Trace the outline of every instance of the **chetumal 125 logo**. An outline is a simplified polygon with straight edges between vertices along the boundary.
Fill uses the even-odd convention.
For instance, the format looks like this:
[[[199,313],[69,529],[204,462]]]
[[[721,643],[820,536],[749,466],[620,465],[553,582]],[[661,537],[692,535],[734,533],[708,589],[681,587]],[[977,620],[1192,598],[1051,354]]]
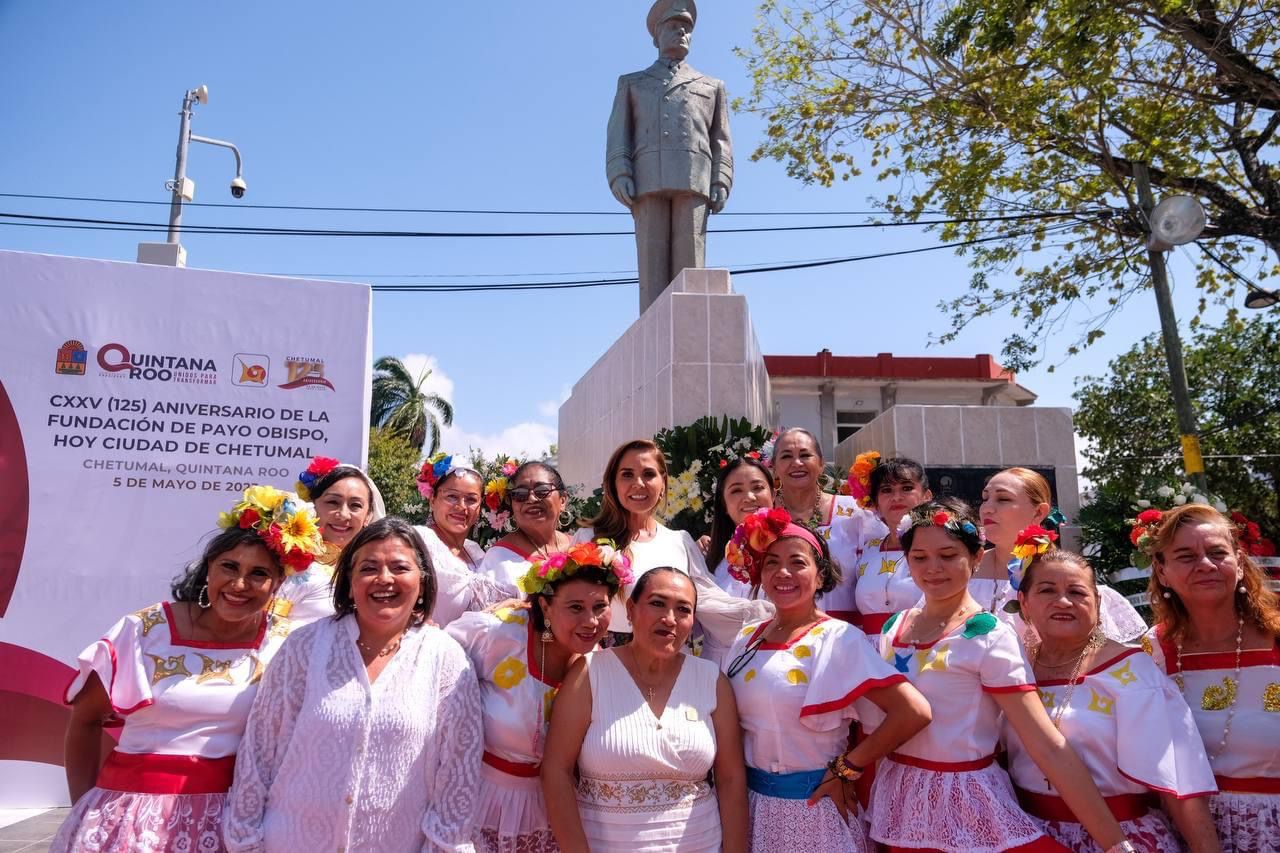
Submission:
[[[55,373],[63,375],[85,375],[88,358],[88,351],[82,342],[73,339],[67,341],[57,350],[55,366]]]
[[[286,381],[277,387],[284,389],[294,389],[306,387],[322,387],[335,390],[333,385],[324,375],[324,360],[314,358],[294,356],[288,356],[285,360],[287,375]]]
[[[238,353],[233,356],[232,369],[232,381],[233,385],[245,387],[267,387],[269,376],[270,360],[268,356],[260,354]]]

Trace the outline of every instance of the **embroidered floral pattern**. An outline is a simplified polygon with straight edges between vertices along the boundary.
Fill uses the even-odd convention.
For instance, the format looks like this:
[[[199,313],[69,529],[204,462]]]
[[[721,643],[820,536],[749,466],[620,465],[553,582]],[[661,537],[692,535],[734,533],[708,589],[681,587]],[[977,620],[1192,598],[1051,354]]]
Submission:
[[[499,663],[493,674],[493,682],[502,689],[512,689],[524,679],[527,673],[527,669],[524,663],[513,657],[508,657]]]
[[[579,803],[590,807],[623,809],[627,811],[663,811],[675,805],[696,801],[710,795],[710,786],[704,781],[650,780],[631,781],[599,779],[584,777],[579,781],[577,790]]]
[[[1268,684],[1264,689],[1263,694],[1263,710],[1267,712],[1280,713],[1280,683],[1273,682]]]
[[[1237,685],[1235,680],[1229,676],[1225,676],[1222,680],[1221,686],[1213,685],[1206,687],[1202,696],[1202,709],[1208,711],[1216,711],[1227,710],[1235,702],[1237,694]]]

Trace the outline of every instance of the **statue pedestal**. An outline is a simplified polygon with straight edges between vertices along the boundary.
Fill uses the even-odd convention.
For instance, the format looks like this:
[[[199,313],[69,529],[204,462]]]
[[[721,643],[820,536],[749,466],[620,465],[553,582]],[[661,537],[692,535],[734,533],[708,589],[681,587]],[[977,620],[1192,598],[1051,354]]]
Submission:
[[[609,455],[619,444],[634,438],[649,438],[663,428],[688,424],[705,415],[743,417],[763,426],[772,421],[769,379],[750,318],[745,296],[733,292],[727,269],[685,269],[574,385],[570,396],[559,408],[558,469],[567,483],[593,489],[598,486]]]

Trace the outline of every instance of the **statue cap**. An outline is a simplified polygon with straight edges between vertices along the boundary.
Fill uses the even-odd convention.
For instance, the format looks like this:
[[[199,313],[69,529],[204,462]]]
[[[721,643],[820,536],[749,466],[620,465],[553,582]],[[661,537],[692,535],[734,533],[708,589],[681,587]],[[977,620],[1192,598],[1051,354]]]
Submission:
[[[650,35],[656,39],[658,30],[662,23],[668,20],[679,17],[688,20],[691,26],[696,25],[697,11],[695,0],[657,0],[650,9],[647,18],[647,25]]]

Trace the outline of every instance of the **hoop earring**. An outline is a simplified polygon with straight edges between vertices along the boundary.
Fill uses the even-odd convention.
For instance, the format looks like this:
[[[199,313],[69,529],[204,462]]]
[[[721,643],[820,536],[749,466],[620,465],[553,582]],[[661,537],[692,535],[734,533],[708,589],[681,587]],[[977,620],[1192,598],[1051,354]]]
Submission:
[[[204,609],[208,609],[211,605],[208,595],[208,584],[206,583],[199,592],[197,598],[197,603],[200,608]]]

